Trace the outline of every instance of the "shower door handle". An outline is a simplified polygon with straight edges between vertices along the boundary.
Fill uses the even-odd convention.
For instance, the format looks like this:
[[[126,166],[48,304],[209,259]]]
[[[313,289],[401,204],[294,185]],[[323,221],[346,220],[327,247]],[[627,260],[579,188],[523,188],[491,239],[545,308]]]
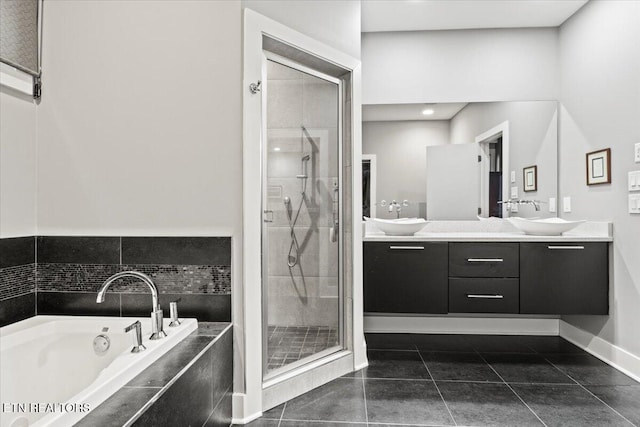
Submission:
[[[264,210],[264,217],[263,221],[267,223],[272,223],[273,221],[273,210]]]

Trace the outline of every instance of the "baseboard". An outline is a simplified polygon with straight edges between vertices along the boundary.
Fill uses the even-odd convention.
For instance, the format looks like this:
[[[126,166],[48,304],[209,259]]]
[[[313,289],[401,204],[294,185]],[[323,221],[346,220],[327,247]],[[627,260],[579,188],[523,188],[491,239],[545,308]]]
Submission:
[[[248,416],[244,416],[244,410],[245,404],[246,394],[242,393],[233,393],[232,398],[232,425],[243,425],[255,420],[262,416],[262,412],[255,413]]]
[[[635,380],[640,382],[640,357],[633,354],[597,336],[576,327],[564,321],[560,321],[560,336],[601,360],[631,377]]]
[[[443,334],[479,334],[502,335],[559,335],[559,319],[555,318],[489,317],[420,317],[364,316],[364,331],[371,333],[420,333]]]

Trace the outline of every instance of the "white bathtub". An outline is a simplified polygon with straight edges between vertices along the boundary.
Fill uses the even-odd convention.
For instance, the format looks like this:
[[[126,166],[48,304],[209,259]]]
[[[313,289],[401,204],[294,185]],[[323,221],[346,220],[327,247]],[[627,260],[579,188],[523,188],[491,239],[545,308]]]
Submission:
[[[0,328],[0,425],[4,427],[49,426],[71,426],[95,408],[197,328],[197,319],[187,319],[178,327],[170,328],[166,319],[164,329],[168,336],[160,340],[149,341],[151,326],[150,318],[93,317],[69,316],[37,316],[26,320]],[[125,335],[124,328],[137,320],[141,320],[144,342],[147,350],[140,353],[131,353],[134,330]],[[99,334],[108,335],[111,347],[104,353],[99,355],[94,351],[93,340]]]

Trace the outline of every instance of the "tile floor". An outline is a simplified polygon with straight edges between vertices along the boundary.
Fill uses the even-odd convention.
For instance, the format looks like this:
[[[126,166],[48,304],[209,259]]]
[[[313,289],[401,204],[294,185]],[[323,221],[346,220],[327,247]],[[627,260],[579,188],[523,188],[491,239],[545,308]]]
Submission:
[[[269,334],[268,341],[268,370],[273,370],[312,355],[328,348],[338,345],[337,329],[332,327],[318,326],[301,327],[285,326],[269,326],[268,330]]]
[[[640,384],[632,379],[559,337],[520,336],[374,334],[367,334],[370,364],[368,368],[335,380],[269,411],[248,426],[259,427],[456,426],[640,426]]]

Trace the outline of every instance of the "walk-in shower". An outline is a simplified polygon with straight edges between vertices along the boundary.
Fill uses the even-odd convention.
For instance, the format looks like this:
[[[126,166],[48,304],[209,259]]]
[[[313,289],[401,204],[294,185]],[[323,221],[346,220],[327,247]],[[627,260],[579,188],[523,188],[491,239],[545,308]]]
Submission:
[[[340,81],[275,55],[267,55],[265,92],[266,96],[266,144],[263,157],[263,298],[264,378],[272,378],[290,369],[342,349],[342,327],[341,239],[336,238],[340,232],[341,104]]]

